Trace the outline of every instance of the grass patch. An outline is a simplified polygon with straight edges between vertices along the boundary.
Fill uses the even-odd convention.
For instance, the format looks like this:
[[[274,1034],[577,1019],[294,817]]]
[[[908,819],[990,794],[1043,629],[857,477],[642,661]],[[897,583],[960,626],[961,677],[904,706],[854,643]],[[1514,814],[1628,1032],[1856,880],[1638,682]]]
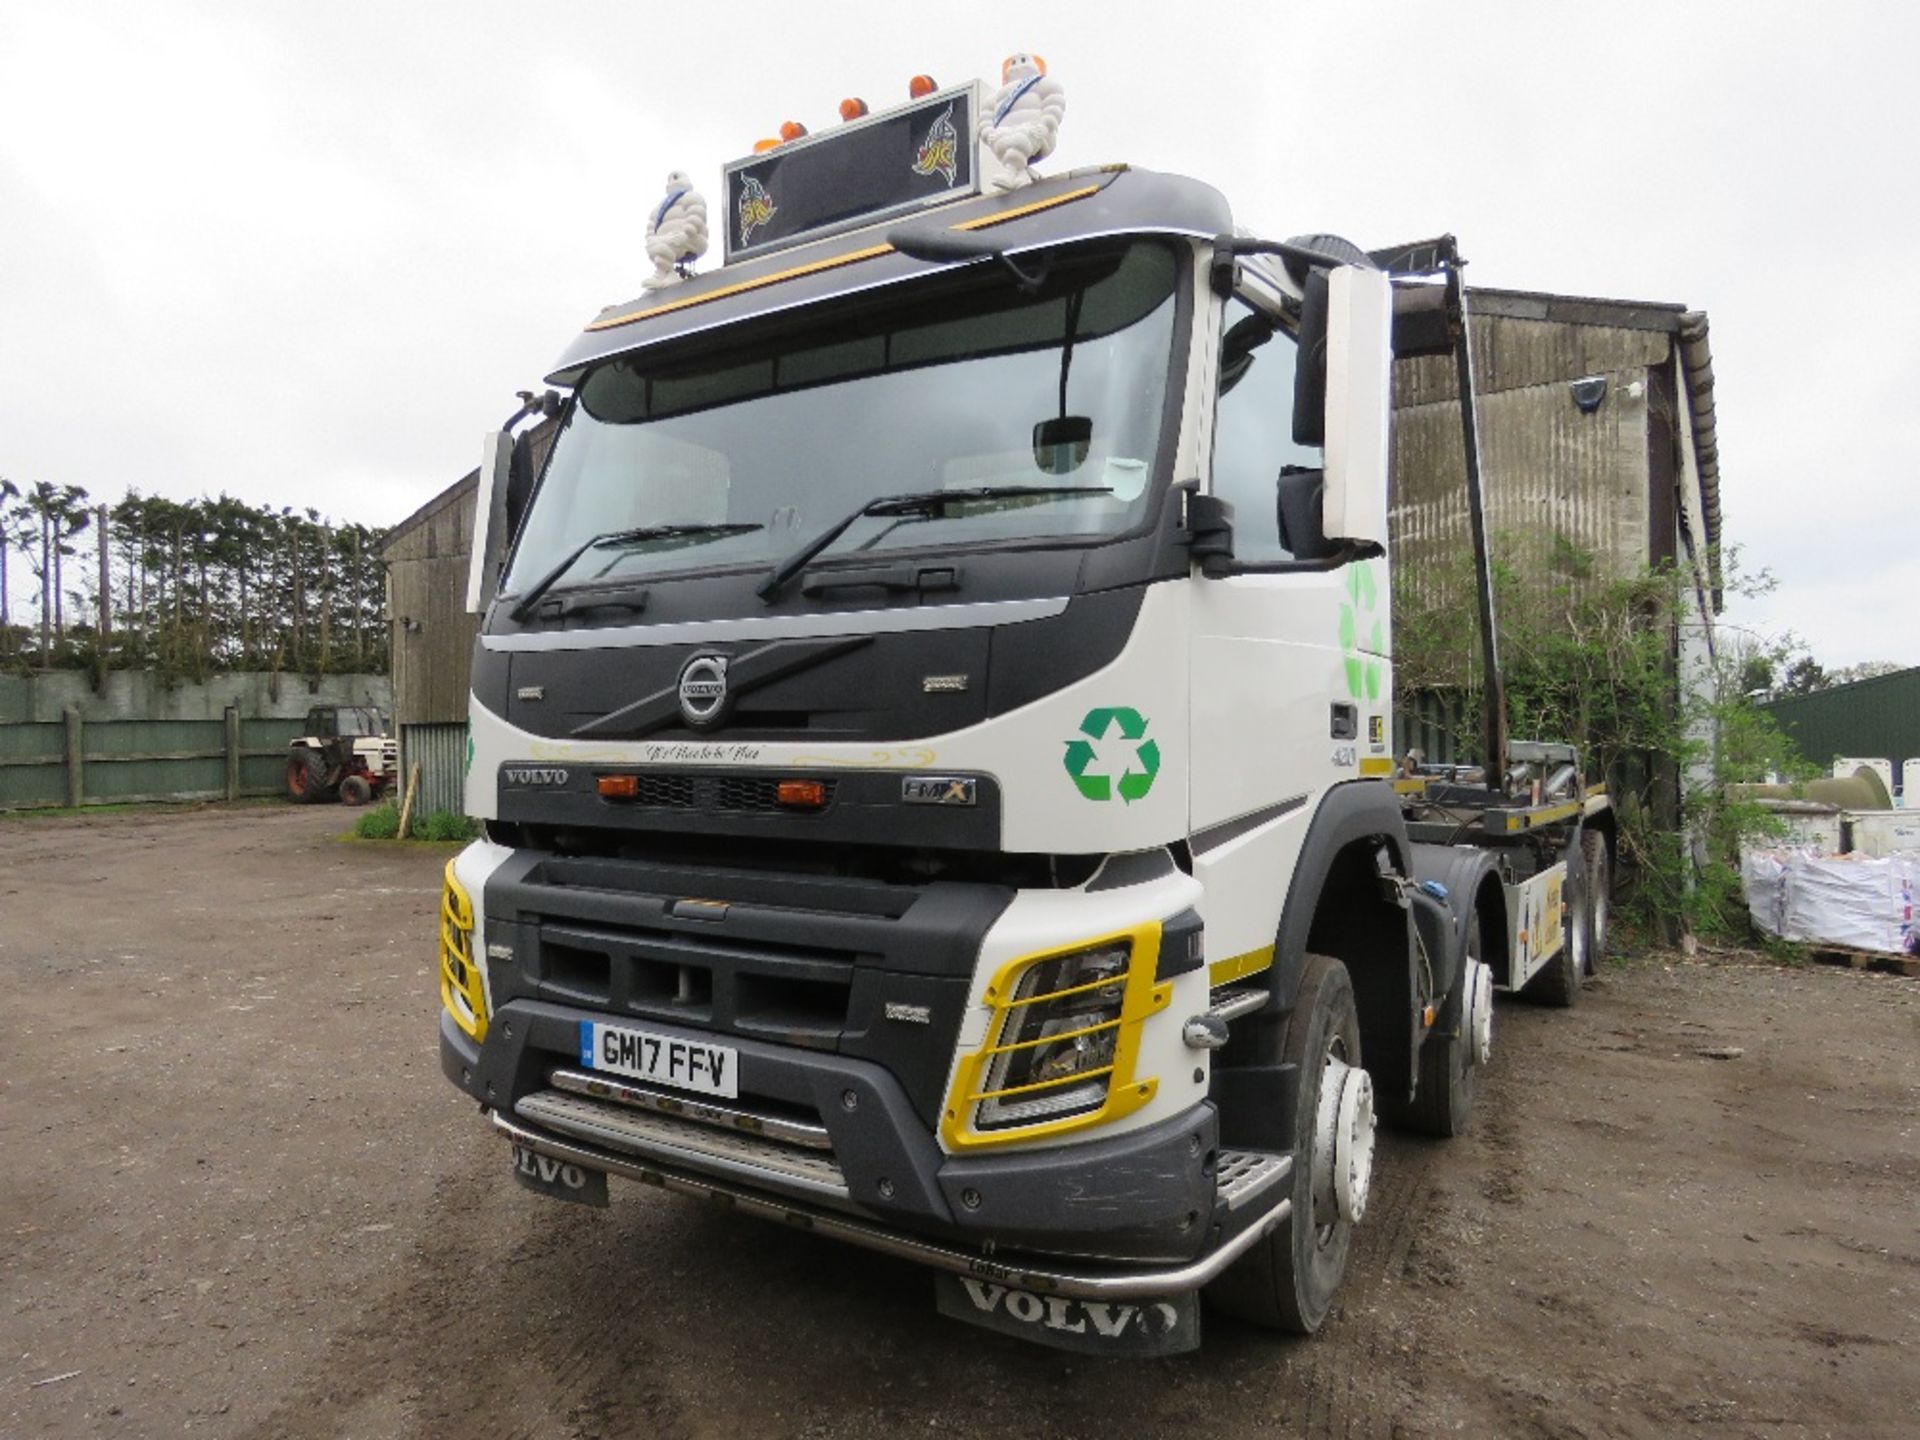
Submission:
[[[398,836],[399,818],[397,807],[390,802],[364,811],[355,820],[353,833],[357,838],[369,840],[389,840]]]
[[[478,824],[460,813],[441,811],[427,815],[410,817],[407,839],[441,843],[457,843],[471,840],[479,834]],[[399,815],[397,806],[389,802],[362,812],[355,821],[352,833],[356,838],[366,840],[390,840],[399,838]]]

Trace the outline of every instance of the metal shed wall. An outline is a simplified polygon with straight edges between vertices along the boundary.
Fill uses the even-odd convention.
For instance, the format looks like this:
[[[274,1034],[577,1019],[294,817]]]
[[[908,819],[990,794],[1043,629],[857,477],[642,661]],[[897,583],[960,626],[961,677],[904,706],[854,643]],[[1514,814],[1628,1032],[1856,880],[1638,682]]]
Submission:
[[[477,490],[477,471],[447,490],[391,534],[384,552],[388,564],[395,716],[400,726],[424,723],[466,722],[472,646],[480,619],[465,612],[465,596]]]
[[[1674,526],[1672,486],[1657,498],[1650,458],[1654,441],[1671,433],[1655,413],[1662,396],[1652,377],[1672,360],[1672,336],[1663,330],[1596,323],[1583,311],[1581,320],[1478,313],[1474,326],[1475,376],[1480,393],[1481,451],[1489,532],[1496,562],[1527,578],[1553,575],[1555,555],[1563,546],[1593,557],[1594,583],[1631,575],[1666,551]],[[1421,357],[1396,364],[1389,520],[1396,608],[1402,616],[1426,609],[1456,610],[1469,622],[1473,607],[1471,552],[1456,373],[1449,357]],[[1571,381],[1596,376],[1606,379],[1605,396],[1591,413],[1583,413],[1572,397]],[[1456,657],[1438,659],[1441,671],[1457,662],[1456,683],[1466,680],[1473,647],[1465,642]]]
[[[464,784],[468,727],[464,720],[453,724],[405,724],[400,727],[400,761],[403,776],[410,776],[414,765],[419,763],[421,776],[413,813],[424,816],[443,811],[464,815]]]
[[[1890,759],[1897,775],[1906,759],[1920,758],[1920,666],[1806,695],[1777,700],[1764,707],[1794,740],[1804,758],[1825,768],[1837,756]]]

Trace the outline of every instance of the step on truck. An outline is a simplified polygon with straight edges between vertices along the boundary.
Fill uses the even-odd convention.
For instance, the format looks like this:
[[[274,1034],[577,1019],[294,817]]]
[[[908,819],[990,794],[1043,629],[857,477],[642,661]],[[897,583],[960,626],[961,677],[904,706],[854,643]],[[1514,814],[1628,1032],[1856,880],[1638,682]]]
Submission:
[[[1240,231],[1222,194],[1195,180],[1118,165],[1036,178],[989,144],[995,96],[964,84],[727,166],[724,264],[692,277],[675,254],[641,298],[596,317],[485,452],[468,604],[485,615],[474,653],[467,805],[486,833],[446,866],[440,930],[441,1065],[510,1147],[516,1178],[553,1198],[606,1205],[610,1176],[710,1200],[927,1267],[943,1313],[1048,1345],[1109,1354],[1171,1354],[1199,1344],[1202,1304],[1269,1328],[1312,1333],[1328,1318],[1368,1203],[1377,1121],[1440,1137],[1467,1126],[1500,990],[1571,1005],[1605,945],[1613,816],[1569,745],[1507,739],[1480,493],[1466,290],[1451,238],[1371,252],[1325,234],[1276,242]],[[1489,693],[1481,767],[1441,769],[1392,755],[1388,388],[1396,354],[1456,356]],[[531,441],[541,415],[557,433],[536,475]]]

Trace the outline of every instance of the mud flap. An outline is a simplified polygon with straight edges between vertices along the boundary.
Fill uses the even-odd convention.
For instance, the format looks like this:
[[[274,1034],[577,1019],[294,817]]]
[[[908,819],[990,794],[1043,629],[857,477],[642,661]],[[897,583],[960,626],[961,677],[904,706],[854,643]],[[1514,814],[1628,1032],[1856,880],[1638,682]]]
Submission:
[[[1200,1343],[1200,1313],[1198,1292],[1154,1299],[1095,1301],[1041,1294],[982,1279],[941,1274],[935,1276],[937,1308],[941,1314],[1046,1346],[1078,1353],[1126,1357],[1171,1355],[1196,1350]]]
[[[516,1145],[512,1149],[514,1174],[517,1181],[525,1187],[548,1197],[603,1208],[609,1206],[609,1187],[607,1173],[570,1162],[554,1159]]]

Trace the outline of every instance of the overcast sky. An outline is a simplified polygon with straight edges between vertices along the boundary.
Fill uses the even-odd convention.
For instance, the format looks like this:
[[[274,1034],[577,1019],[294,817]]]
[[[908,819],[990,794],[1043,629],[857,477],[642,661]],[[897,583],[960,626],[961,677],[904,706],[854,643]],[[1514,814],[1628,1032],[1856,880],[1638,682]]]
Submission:
[[[384,525],[401,518],[475,463],[481,441],[599,307],[639,293],[644,219],[674,167],[714,195],[722,165],[789,118],[825,127],[843,94],[894,104],[912,74],[992,77],[1010,49],[1039,51],[1067,90],[1069,113],[1055,167],[1116,160],[1192,174],[1224,189],[1241,223],[1274,236],[1330,229],[1369,245],[1453,230],[1479,284],[1686,303],[1711,315],[1727,539],[1782,582],[1774,597],[1730,609],[1731,624],[1799,633],[1828,667],[1872,659],[1919,663],[1920,295],[1903,271],[1918,220],[1920,11],[1906,5],[1624,4],[1033,4],[218,4],[0,0],[0,476],[78,484],[109,500],[129,486],[177,497],[219,492]]]

